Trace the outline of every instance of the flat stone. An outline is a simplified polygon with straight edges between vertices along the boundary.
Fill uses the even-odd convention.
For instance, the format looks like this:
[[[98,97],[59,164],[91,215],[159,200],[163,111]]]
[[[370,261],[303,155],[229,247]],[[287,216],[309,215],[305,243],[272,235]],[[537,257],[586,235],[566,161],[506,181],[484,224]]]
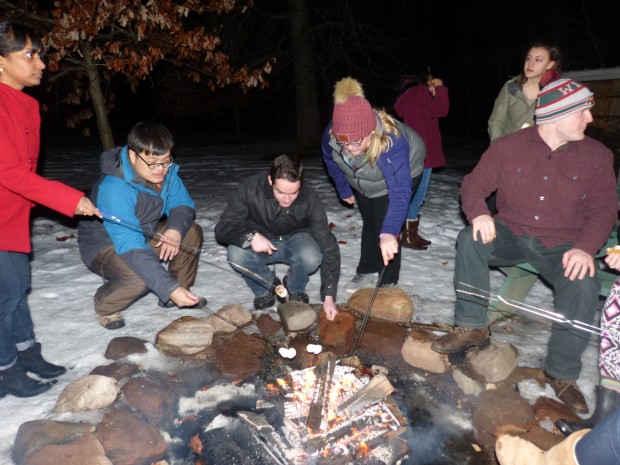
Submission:
[[[109,459],[116,465],[147,465],[163,459],[167,453],[168,447],[158,428],[143,421],[139,417],[132,413],[115,409],[109,412],[105,413],[98,426],[95,434],[103,446]]]
[[[484,390],[484,386],[478,381],[468,376],[458,369],[454,369],[452,373],[453,378],[461,390],[465,395],[471,395],[476,397],[480,395]]]
[[[406,362],[413,367],[435,373],[445,373],[451,366],[447,355],[438,353],[431,348],[431,344],[438,338],[433,332],[423,329],[413,329],[402,346],[401,355]]]
[[[171,424],[177,409],[178,399],[176,395],[167,387],[163,385],[142,377],[131,378],[123,387],[122,390],[128,405],[134,409],[141,412],[152,422],[161,426],[167,426]]]
[[[243,327],[252,321],[252,315],[242,304],[229,304],[220,308],[215,314],[204,319],[212,326],[214,334],[223,333],[232,333],[240,327]]]
[[[193,355],[201,352],[211,345],[213,337],[213,327],[207,318],[199,319],[189,316],[185,316],[173,321],[156,335],[156,347],[163,352],[172,355]]]
[[[256,324],[257,327],[264,336],[270,337],[276,334],[282,327],[282,323],[273,319],[270,315],[266,314],[262,314],[257,317]]]
[[[504,431],[508,425],[513,428],[525,431],[538,426],[533,409],[527,401],[511,388],[506,387],[504,388],[484,391],[479,397],[479,402],[473,414],[472,418],[478,441],[484,446],[493,447],[498,433]]]
[[[394,357],[401,353],[403,343],[407,336],[407,330],[395,323],[383,320],[371,319],[368,322],[361,337],[360,348],[368,353],[379,355],[385,357]]]
[[[246,334],[238,331],[231,336],[222,336],[215,339],[213,346],[215,353],[216,362],[218,369],[222,375],[235,378],[244,378],[259,372],[263,366],[263,359],[267,345],[266,341],[258,337]]]
[[[147,353],[146,341],[138,338],[125,336],[121,337],[117,337],[111,340],[107,347],[104,355],[107,359],[118,360],[126,357],[129,355]]]
[[[136,364],[123,362],[115,362],[108,365],[103,365],[96,367],[92,370],[90,374],[97,375],[106,376],[114,379],[120,382],[122,379],[129,378],[136,374],[140,371],[140,367]]]
[[[313,308],[303,302],[295,301],[288,301],[277,306],[277,310],[282,322],[285,331],[290,332],[303,331],[307,329],[315,323],[317,319],[317,315]]]
[[[22,463],[28,455],[30,456],[40,449],[51,444],[62,444],[84,435],[95,431],[95,425],[87,423],[76,423],[63,421],[43,420],[34,420],[21,424],[17,432],[13,448],[13,457],[17,463]],[[53,463],[64,463],[62,462],[50,462]]]
[[[572,410],[563,403],[545,396],[541,396],[536,401],[533,407],[537,417],[541,421],[548,420],[553,423],[560,419],[564,419],[571,422],[581,420],[581,418],[575,414]]]
[[[117,397],[120,389],[115,379],[104,376],[96,375],[89,375],[80,378],[67,385],[60,395],[53,410],[54,413],[75,412],[95,410],[107,407],[113,404]]]
[[[355,341],[356,319],[355,315],[351,312],[338,308],[339,312],[332,321],[328,320],[323,310],[319,315],[319,323],[317,331],[319,338],[319,342],[323,347],[323,351],[330,351],[336,354],[347,354],[351,352]]]
[[[18,465],[57,465],[119,465],[114,463],[107,457],[103,446],[96,436],[91,433],[87,433],[63,444],[50,444],[43,447],[27,457],[23,462],[18,462]]]
[[[513,344],[501,343],[492,343],[482,348],[473,348],[467,351],[465,356],[468,367],[479,376],[487,383],[496,383],[504,380],[509,377],[518,364],[521,355]]]
[[[370,317],[396,322],[411,322],[414,312],[414,306],[412,301],[408,294],[403,290],[398,288],[380,288],[373,303]],[[352,295],[346,305],[362,317],[367,313],[374,291],[374,289],[366,288],[357,291]]]

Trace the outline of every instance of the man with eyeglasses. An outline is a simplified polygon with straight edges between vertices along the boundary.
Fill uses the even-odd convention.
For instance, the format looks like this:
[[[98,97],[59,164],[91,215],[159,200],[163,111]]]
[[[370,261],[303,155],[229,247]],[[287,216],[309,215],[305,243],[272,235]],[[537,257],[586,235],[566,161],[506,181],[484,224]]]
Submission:
[[[127,145],[105,151],[101,156],[102,175],[92,188],[90,198],[103,214],[104,221],[82,221],[78,228],[78,242],[82,259],[89,268],[104,279],[104,283],[97,291],[94,298],[95,310],[102,326],[112,330],[126,326],[121,312],[149,291],[157,295],[161,307],[191,307],[198,303],[199,297],[189,291],[195,280],[203,237],[202,229],[195,221],[195,206],[178,174],[179,169],[171,155],[174,143],[171,133],[162,125],[142,122],[134,126],[128,136]]]

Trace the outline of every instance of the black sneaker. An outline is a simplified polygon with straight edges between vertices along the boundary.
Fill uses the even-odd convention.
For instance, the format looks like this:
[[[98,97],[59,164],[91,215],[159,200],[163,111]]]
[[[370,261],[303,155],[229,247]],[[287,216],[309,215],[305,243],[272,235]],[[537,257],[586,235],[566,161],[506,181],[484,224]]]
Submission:
[[[274,306],[276,298],[275,289],[278,286],[282,284],[280,280],[277,276],[274,276],[273,282],[273,286],[270,291],[266,294],[262,296],[256,297],[254,300],[254,307],[256,310],[260,310]]]
[[[269,292],[269,293],[263,296],[256,297],[254,300],[254,308],[257,310],[262,310],[271,307],[275,305],[275,296],[273,292]]]
[[[288,274],[286,274],[283,279],[283,284],[286,289],[287,289],[289,301],[299,301],[304,303],[307,304],[309,303],[309,299],[308,295],[304,292],[296,293],[290,291],[287,284]]]
[[[309,297],[305,292],[297,293],[293,293],[289,292],[289,301],[299,301],[304,303],[307,304],[309,303]]]

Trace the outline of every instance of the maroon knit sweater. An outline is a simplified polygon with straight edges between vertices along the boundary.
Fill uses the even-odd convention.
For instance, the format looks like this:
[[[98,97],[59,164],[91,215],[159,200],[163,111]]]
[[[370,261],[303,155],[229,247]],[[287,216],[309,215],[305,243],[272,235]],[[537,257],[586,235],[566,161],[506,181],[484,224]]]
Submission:
[[[473,171],[465,177],[461,188],[462,208],[470,223],[476,217],[489,213],[485,200],[492,192],[497,191],[496,205],[498,212],[494,218],[501,220],[518,236],[526,235],[538,238],[548,248],[568,242],[594,256],[605,242],[617,218],[618,202],[612,152],[600,143],[588,137],[581,141],[568,143],[553,151],[541,138],[536,127],[531,127],[498,139],[486,151]]]

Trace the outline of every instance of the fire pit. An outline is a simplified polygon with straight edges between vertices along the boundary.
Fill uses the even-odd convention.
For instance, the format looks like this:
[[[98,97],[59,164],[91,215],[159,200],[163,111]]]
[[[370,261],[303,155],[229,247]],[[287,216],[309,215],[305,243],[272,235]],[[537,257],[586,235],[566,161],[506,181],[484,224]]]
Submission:
[[[268,387],[270,399],[257,401],[253,409],[239,410],[230,415],[219,415],[194,439],[193,449],[204,457],[208,464],[320,465],[325,464],[371,464],[398,465],[406,458],[409,451],[406,441],[399,436],[407,430],[406,421],[391,398],[393,388],[383,373],[372,377],[358,368],[337,360],[333,353],[321,354],[316,366],[291,372],[286,380],[278,379],[277,383]]]

